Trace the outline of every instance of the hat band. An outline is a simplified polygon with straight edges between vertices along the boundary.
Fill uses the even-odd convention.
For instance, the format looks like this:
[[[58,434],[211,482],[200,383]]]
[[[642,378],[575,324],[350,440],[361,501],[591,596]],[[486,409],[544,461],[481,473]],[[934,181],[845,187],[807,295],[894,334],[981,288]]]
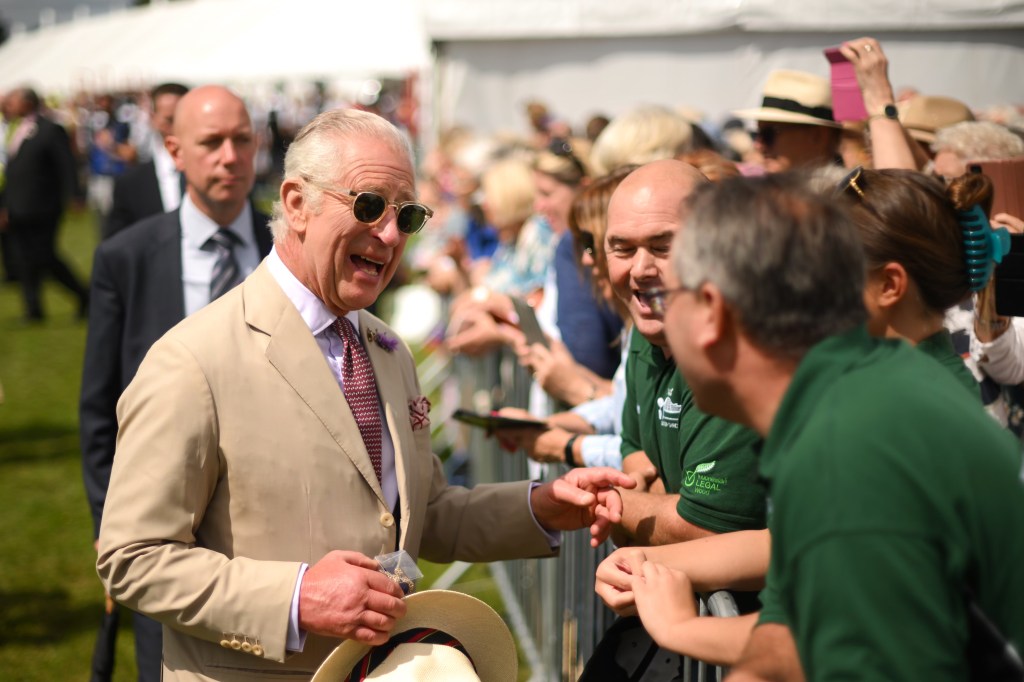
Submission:
[[[823,106],[813,107],[809,107],[794,100],[782,98],[765,96],[762,103],[762,108],[773,108],[806,115],[813,117],[830,121],[834,121],[832,108]]]
[[[345,682],[360,682],[366,679],[378,666],[382,664],[397,647],[404,644],[418,643],[452,647],[467,657],[475,671],[476,667],[465,648],[458,639],[443,631],[431,628],[415,628],[392,636],[385,644],[372,648],[356,665],[345,679]]]

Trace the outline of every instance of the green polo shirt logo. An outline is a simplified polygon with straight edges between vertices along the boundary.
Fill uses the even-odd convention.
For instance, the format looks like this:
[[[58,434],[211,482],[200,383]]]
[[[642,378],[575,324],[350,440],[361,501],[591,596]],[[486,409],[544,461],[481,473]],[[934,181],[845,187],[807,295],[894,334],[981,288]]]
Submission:
[[[662,427],[677,429],[679,428],[679,421],[682,410],[682,405],[673,401],[672,398],[673,389],[671,387],[664,398],[658,398],[657,403],[659,420]]]
[[[712,471],[716,465],[716,461],[712,461],[699,464],[694,469],[686,471],[684,482],[684,487],[691,489],[697,494],[709,495],[713,493],[718,492],[726,485],[728,479],[711,476],[708,472]]]

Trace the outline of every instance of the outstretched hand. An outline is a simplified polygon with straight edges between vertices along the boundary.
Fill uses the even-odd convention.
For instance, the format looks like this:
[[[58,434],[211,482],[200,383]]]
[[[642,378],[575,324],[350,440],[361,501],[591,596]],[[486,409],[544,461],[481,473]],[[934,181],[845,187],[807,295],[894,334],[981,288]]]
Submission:
[[[636,485],[635,480],[618,470],[607,467],[584,467],[572,470],[554,481],[542,484],[531,491],[531,504],[535,517],[542,527],[549,530],[573,530],[590,526],[592,536],[591,545],[595,547],[600,543],[595,541],[595,527],[606,527],[621,520],[622,504],[615,487],[632,488]],[[596,511],[600,504],[604,512],[599,518]],[[609,527],[604,533],[606,538]]]
[[[859,85],[864,97],[865,105],[869,113],[876,112],[886,105],[894,102],[894,94],[888,75],[888,60],[878,41],[869,37],[864,37],[841,44],[840,53],[853,64]]]

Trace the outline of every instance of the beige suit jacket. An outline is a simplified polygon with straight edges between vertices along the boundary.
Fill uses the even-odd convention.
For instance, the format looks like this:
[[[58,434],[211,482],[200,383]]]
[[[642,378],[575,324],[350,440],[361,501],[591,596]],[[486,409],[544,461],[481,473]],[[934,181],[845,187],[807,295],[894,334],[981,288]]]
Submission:
[[[301,562],[312,564],[333,549],[355,550],[371,557],[399,545],[413,555],[439,562],[455,560],[482,561],[553,554],[547,538],[534,522],[528,506],[528,483],[482,485],[470,490],[447,485],[439,460],[430,451],[430,428],[413,429],[408,405],[421,394],[412,356],[404,343],[392,352],[365,341],[368,329],[394,334],[376,317],[360,311],[360,331],[373,366],[395,452],[401,516],[400,539],[350,410],[311,332],[263,264],[239,287],[172,329],[154,345],[118,404],[118,445],[100,533],[98,572],[113,598],[164,623],[164,680],[298,680],[309,676],[338,641],[310,635],[302,654],[287,654],[285,647],[291,601]],[[223,647],[230,640],[256,645],[256,654]]]

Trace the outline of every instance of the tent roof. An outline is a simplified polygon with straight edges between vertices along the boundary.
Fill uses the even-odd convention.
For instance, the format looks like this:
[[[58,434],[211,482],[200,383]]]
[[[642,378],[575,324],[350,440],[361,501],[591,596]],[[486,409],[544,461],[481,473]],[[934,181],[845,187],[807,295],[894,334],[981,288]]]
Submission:
[[[434,40],[525,39],[571,37],[603,37],[698,33],[728,29],[765,32],[826,31],[1005,29],[1024,25],[1024,2],[1018,0],[799,0],[523,0],[430,0],[423,5],[427,29]]]
[[[430,64],[429,41],[423,29],[415,0],[376,0],[366,3],[307,0],[185,0],[129,9],[13,36],[0,49],[0,90],[28,82],[46,91],[132,87],[164,81],[248,83],[321,78],[401,76]]]

